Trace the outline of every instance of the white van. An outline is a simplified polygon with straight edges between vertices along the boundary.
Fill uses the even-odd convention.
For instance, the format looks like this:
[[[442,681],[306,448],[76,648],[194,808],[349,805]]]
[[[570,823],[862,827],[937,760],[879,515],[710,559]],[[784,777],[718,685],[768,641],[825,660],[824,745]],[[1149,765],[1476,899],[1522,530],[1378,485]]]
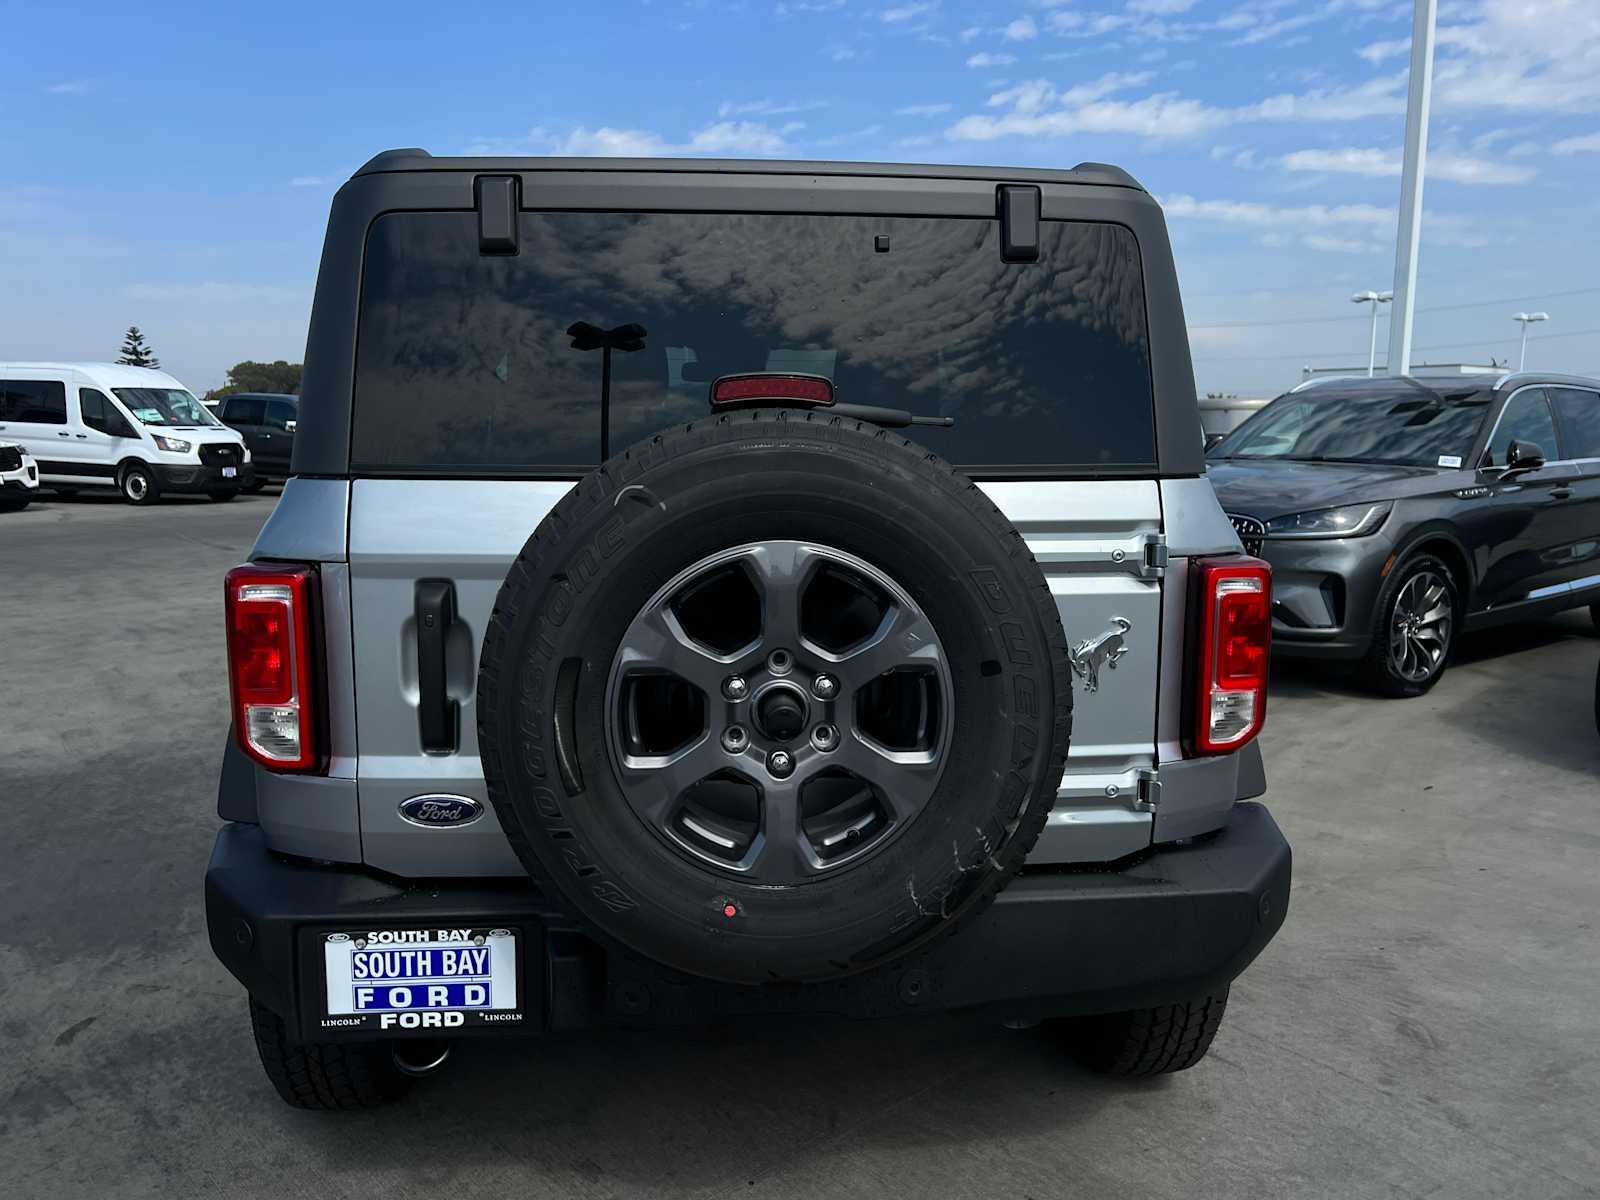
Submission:
[[[38,463],[41,484],[63,494],[86,488],[116,488],[130,504],[151,504],[166,492],[205,493],[215,500],[230,500],[253,482],[254,469],[240,433],[224,425],[176,379],[160,370],[104,363],[0,362],[0,439],[22,445]]]

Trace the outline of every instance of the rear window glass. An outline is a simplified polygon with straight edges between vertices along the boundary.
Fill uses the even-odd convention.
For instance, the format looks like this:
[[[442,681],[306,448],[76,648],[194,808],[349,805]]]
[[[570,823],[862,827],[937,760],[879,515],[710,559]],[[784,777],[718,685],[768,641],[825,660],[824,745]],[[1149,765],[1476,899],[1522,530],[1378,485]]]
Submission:
[[[611,352],[611,450],[708,412],[708,385],[721,374],[794,370],[831,377],[838,401],[955,417],[954,429],[919,427],[906,432],[964,466],[1144,466],[1156,460],[1144,292],[1136,240],[1124,226],[1045,221],[1039,263],[1004,264],[993,219],[693,214],[522,213],[519,255],[481,256],[473,213],[412,213],[381,216],[368,234],[359,325],[352,463],[357,469],[507,473],[586,468],[598,461],[603,352],[576,350],[565,330],[573,324],[644,327],[643,349]]]

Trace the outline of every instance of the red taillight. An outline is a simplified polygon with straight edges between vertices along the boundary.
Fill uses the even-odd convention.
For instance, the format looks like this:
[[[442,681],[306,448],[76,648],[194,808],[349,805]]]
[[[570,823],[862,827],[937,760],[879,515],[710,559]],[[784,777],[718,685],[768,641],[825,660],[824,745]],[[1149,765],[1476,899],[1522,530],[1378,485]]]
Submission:
[[[311,567],[248,564],[229,571],[225,585],[225,610],[233,728],[241,748],[260,764],[278,771],[308,771],[319,766],[312,669],[313,605],[316,575]]]
[[[763,401],[786,401],[818,406],[828,406],[834,403],[833,383],[826,376],[778,373],[750,373],[720,377],[712,384],[711,402],[712,408]]]
[[[1240,748],[1260,732],[1265,719],[1270,651],[1271,615],[1271,570],[1264,561],[1236,556],[1193,560],[1198,592],[1198,686],[1194,704],[1192,746],[1196,754],[1221,754]]]

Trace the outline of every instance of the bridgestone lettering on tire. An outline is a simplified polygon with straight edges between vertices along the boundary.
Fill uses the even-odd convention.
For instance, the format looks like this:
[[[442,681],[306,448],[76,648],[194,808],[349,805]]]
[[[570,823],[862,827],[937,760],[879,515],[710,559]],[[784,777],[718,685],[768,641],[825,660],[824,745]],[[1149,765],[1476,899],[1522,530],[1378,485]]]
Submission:
[[[1066,642],[1049,588],[1022,539],[972,481],[910,441],[867,424],[809,414],[764,410],[715,417],[644,441],[585,477],[538,526],[506,576],[484,639],[477,694],[480,751],[491,802],[523,864],[601,937],[680,973],[734,982],[817,981],[868,970],[927,944],[982,909],[1018,868],[1046,821],[1065,762],[1072,709]]]

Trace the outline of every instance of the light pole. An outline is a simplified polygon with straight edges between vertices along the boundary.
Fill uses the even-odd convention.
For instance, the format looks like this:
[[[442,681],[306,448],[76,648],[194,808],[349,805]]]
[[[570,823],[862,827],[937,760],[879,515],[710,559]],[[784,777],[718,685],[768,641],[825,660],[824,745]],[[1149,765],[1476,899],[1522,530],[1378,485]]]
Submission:
[[[1394,307],[1391,323],[1386,372],[1391,375],[1409,375],[1420,228],[1423,214],[1423,193],[1431,95],[1437,0],[1414,0],[1414,13],[1405,142],[1394,277]]]
[[[1376,336],[1379,304],[1392,302],[1393,296],[1392,291],[1378,292],[1370,290],[1355,294],[1350,298],[1353,303],[1371,303],[1371,336],[1369,350],[1368,378],[1374,377],[1375,372]]]
[[[1514,314],[1513,319],[1521,324],[1521,348],[1519,358],[1519,372],[1525,369],[1527,336],[1529,324],[1549,320],[1549,315],[1545,311],[1530,313],[1521,312]]]

